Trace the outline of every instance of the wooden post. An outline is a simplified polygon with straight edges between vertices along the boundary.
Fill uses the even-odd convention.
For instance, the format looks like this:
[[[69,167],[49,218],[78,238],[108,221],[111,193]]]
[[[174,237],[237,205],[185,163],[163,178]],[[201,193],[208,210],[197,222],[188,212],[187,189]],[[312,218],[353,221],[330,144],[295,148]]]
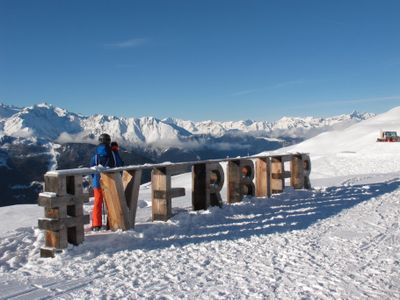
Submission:
[[[228,203],[233,203],[242,201],[244,195],[255,195],[255,187],[253,182],[254,176],[254,165],[252,160],[233,160],[228,162],[228,186],[227,197]]]
[[[208,163],[207,166],[207,177],[208,175],[207,181],[209,184],[210,192],[209,190],[210,201],[210,205],[213,206],[218,206],[222,207],[223,202],[222,201],[221,193],[220,193],[223,187],[225,179],[224,178],[224,171],[220,163]]]
[[[311,160],[309,155],[307,154],[302,154],[303,167],[304,171],[304,188],[307,189],[311,189],[311,184],[309,176],[310,176],[311,170]]]
[[[124,186],[120,172],[113,173],[101,173],[101,185],[104,197],[105,202],[107,207],[108,215],[109,226],[111,230],[117,230],[119,229],[126,230],[130,228],[130,220],[128,207],[127,202],[125,197],[125,193]]]
[[[142,174],[142,170],[137,170],[133,171],[124,171],[122,177],[125,194],[127,205],[129,212],[129,228],[134,228],[138,201],[139,192]]]
[[[45,218],[40,218],[38,224],[39,228],[45,231],[45,247],[40,249],[40,253],[41,257],[54,257],[55,253],[68,247],[68,243],[76,245],[81,244],[84,239],[84,224],[89,223],[90,219],[88,215],[83,215],[83,202],[88,199],[88,195],[83,193],[82,184],[82,176],[51,176],[45,175],[45,192],[39,194],[38,204],[44,207],[45,213]]]
[[[256,196],[259,197],[271,197],[271,161],[269,157],[264,157],[266,158],[257,158],[256,161]]]
[[[172,214],[172,198],[176,197],[180,197],[185,195],[185,188],[171,188],[171,176],[183,173],[187,171],[187,165],[174,165],[162,167],[154,168],[152,172],[152,215],[153,221],[158,220],[166,221],[171,218]]]
[[[152,216],[153,220],[160,220],[167,221],[171,217],[172,213],[172,206],[170,194],[166,192],[171,190],[171,177],[167,175],[166,168],[157,168],[153,169],[151,177],[152,179]],[[161,194],[162,191],[165,194]]]
[[[291,161],[291,169],[290,167],[291,173],[291,186],[295,189],[302,189],[304,186],[304,177],[305,179],[304,172],[304,164],[301,153],[297,155],[293,155]]]
[[[192,204],[193,210],[203,210],[207,209],[210,205],[215,206],[222,206],[222,199],[220,193],[224,183],[224,173],[222,168],[219,163],[204,163],[202,164],[196,164],[192,166]]]
[[[285,186],[284,177],[284,162],[282,158],[283,157],[275,156],[271,158],[271,190],[272,194],[281,193],[283,192]]]

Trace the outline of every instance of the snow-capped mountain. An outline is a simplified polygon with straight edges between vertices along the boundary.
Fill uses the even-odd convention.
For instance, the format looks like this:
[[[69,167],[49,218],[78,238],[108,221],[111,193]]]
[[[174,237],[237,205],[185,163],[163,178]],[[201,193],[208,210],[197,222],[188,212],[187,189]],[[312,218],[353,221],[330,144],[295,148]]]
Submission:
[[[180,137],[184,137],[191,134],[182,128],[177,128],[152,117],[136,118],[118,118],[113,116],[95,115],[88,117],[69,112],[63,109],[44,103],[33,106],[22,108],[16,108],[2,104],[0,112],[0,127],[3,135],[14,137],[40,139],[52,141],[57,141],[61,143],[72,142],[76,142],[95,143],[94,138],[103,132],[107,132],[113,137],[124,145],[135,144],[153,144],[159,141],[169,142],[172,141],[178,141]]]
[[[369,118],[374,114],[366,113],[361,114],[356,112],[350,114],[327,118],[319,118],[309,117],[303,118],[285,117],[275,122],[246,120],[225,122],[213,121],[207,121],[195,122],[170,118],[162,120],[153,117],[133,118],[126,118],[102,115],[82,116],[48,104],[43,103],[29,107],[18,108],[1,104],[0,109],[0,130],[2,135],[23,138],[38,138],[62,143],[69,142],[75,142],[96,143],[95,139],[100,133],[107,132],[124,146],[134,145],[149,145],[165,147],[171,145],[180,145],[189,137],[196,135],[208,135],[214,137],[221,137],[227,134],[248,134],[263,137],[285,137],[308,138],[324,131],[345,127]]]
[[[215,136],[222,136],[227,133],[233,132],[250,133],[259,136],[263,136],[280,137],[284,136],[308,138],[316,135],[324,131],[335,129],[344,128],[360,121],[373,117],[376,114],[368,113],[359,113],[356,111],[350,114],[345,114],[333,117],[324,118],[308,117],[303,118],[295,117],[284,117],[275,122],[246,120],[244,121],[234,121],[220,122],[211,120],[207,121],[195,122],[177,119],[169,118],[163,120],[164,122],[181,127],[194,134],[209,134]]]

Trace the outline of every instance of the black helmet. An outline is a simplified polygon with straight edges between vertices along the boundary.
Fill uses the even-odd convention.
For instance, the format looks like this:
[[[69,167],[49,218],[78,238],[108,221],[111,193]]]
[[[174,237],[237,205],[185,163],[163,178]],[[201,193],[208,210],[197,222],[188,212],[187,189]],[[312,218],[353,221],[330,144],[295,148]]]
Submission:
[[[100,135],[98,141],[100,142],[98,143],[105,144],[110,144],[111,140],[111,139],[110,135],[109,135],[105,133],[104,133]]]

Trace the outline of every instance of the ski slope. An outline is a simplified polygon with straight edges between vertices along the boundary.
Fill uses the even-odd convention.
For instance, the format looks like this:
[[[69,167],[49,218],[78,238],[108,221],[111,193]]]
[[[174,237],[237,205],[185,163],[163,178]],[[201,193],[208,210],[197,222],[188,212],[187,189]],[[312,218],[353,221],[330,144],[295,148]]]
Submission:
[[[0,299],[14,298],[19,299],[57,298],[64,299],[113,298],[140,299],[276,299],[400,299],[400,143],[375,143],[380,129],[400,131],[400,107],[340,131],[328,132],[295,146],[280,150],[288,152],[309,152],[312,160],[311,180],[314,189],[295,192],[290,188],[270,199],[250,198],[240,203],[198,212],[190,211],[190,196],[173,199],[174,217],[167,222],[150,222],[150,185],[141,186],[137,223],[133,231],[88,235],[84,244],[77,247],[72,246],[54,259],[39,258],[39,249],[44,242],[44,234],[35,227],[42,208],[32,206],[0,207]],[[191,178],[188,173],[173,178],[173,186],[186,188],[186,194],[190,195]]]

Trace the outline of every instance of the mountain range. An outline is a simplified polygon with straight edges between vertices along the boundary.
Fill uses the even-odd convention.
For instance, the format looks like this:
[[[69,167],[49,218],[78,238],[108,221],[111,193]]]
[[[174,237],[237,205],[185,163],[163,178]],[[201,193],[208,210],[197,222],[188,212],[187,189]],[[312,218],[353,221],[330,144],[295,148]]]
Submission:
[[[172,118],[158,119],[153,117],[129,118],[101,115],[83,116],[46,103],[42,103],[33,106],[21,108],[0,103],[0,136],[12,136],[10,137],[41,139],[51,141],[57,141],[61,143],[73,142],[96,143],[96,137],[103,132],[107,132],[125,147],[138,146],[150,146],[163,147],[171,145],[179,145],[194,135],[207,135],[212,137],[219,138],[227,134],[235,135],[240,134],[251,135],[256,137],[283,138],[287,137],[296,138],[309,138],[327,130],[340,129],[374,116],[374,114],[356,112],[327,118],[311,117],[300,118],[296,117],[284,117],[275,122],[247,120],[243,121],[203,121],[197,122]]]

